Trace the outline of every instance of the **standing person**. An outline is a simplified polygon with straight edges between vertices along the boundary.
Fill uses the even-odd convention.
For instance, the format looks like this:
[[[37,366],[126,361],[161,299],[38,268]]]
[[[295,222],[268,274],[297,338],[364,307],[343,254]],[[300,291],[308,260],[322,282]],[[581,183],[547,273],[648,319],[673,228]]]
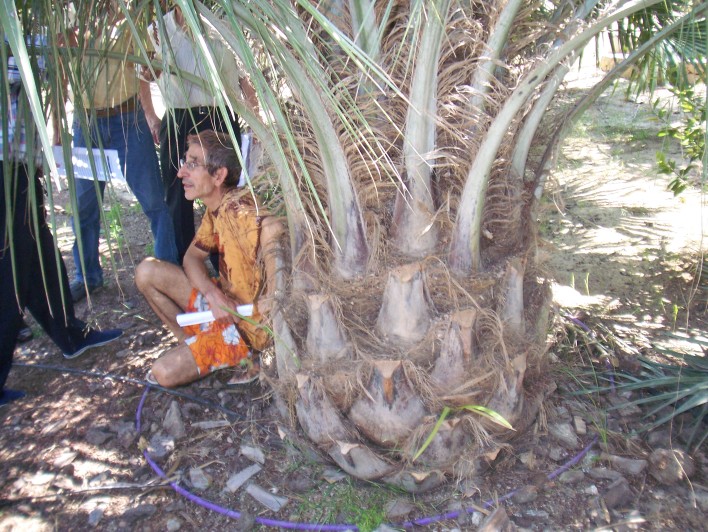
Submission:
[[[172,263],[178,260],[171,217],[164,198],[164,193],[155,146],[158,139],[151,132],[158,129],[159,119],[154,111],[149,84],[139,78],[136,65],[130,61],[117,59],[115,55],[100,57],[86,54],[81,60],[81,74],[84,81],[83,93],[76,96],[76,111],[73,127],[73,146],[78,147],[116,149],[128,184],[150,221],[154,242],[155,257]],[[99,237],[101,226],[101,205],[106,182],[98,181],[99,197],[94,180],[76,179],[75,184],[79,212],[72,219],[74,234],[80,227],[82,246],[81,255],[77,238],[72,251],[77,274],[71,284],[72,297],[75,303],[104,284],[99,254]],[[95,12],[96,28],[82,28],[87,33],[77,37],[77,42],[89,49],[103,50],[120,57],[133,53],[132,34],[118,7],[112,1],[96,3],[104,8]]]
[[[178,174],[183,183],[186,197],[190,200],[200,199],[207,209],[194,239],[184,257],[183,268],[154,259],[145,259],[136,269],[136,284],[152,308],[181,344],[167,351],[152,367],[152,376],[161,386],[170,387],[186,384],[224,367],[238,367],[233,384],[248,382],[258,376],[259,366],[251,350],[263,350],[270,338],[260,323],[269,310],[275,290],[276,248],[282,229],[281,223],[255,205],[251,191],[237,188],[241,168],[233,145],[227,135],[210,131],[188,137],[187,161],[182,161]],[[176,318],[179,313],[212,310],[215,320],[209,323],[180,328]],[[210,278],[205,261],[213,251],[219,253],[219,277],[216,281]],[[242,304],[254,304],[254,313],[248,320],[241,320],[229,311]]]
[[[0,131],[0,283],[0,406],[24,396],[23,392],[5,388],[19,333],[23,325],[23,314],[25,307],[67,358],[75,358],[90,349],[112,342],[122,335],[121,329],[99,330],[90,327],[75,317],[66,269],[47,224],[42,183],[42,162],[39,141],[23,85],[13,57],[9,56],[6,68],[0,68],[0,96],[7,106],[3,106]],[[41,87],[43,64],[35,39],[30,39],[30,48],[37,86]],[[7,131],[7,138],[3,138],[3,131]]]
[[[172,218],[179,262],[181,262],[195,234],[193,201],[186,198],[180,181],[177,176],[180,158],[187,150],[187,136],[207,130],[226,132],[228,120],[240,146],[241,133],[238,118],[233,112],[225,119],[215,103],[213,94],[177,73],[176,69],[204,80],[209,79],[202,56],[185,22],[181,9],[176,6],[164,15],[162,26],[155,23],[149,27],[148,32],[157,60],[162,60],[167,67],[159,73],[158,83],[166,108],[159,130],[160,146],[160,161],[163,184],[166,191],[166,199]],[[240,88],[255,112],[258,107],[254,89],[240,68],[233,54],[213,31],[204,30],[216,64],[226,86]],[[149,76],[149,71],[143,69],[144,75]]]

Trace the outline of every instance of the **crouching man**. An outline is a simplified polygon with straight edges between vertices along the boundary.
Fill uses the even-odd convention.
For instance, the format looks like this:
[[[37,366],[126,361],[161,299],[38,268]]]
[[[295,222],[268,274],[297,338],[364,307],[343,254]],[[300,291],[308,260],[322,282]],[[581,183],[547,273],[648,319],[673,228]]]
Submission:
[[[260,324],[269,308],[275,290],[276,246],[283,229],[279,222],[256,205],[249,189],[237,188],[241,167],[233,144],[227,135],[209,130],[189,137],[186,159],[181,161],[177,176],[181,179],[186,200],[200,199],[206,207],[206,212],[194,238],[185,255],[182,267],[152,258],[145,259],[136,270],[136,284],[154,311],[180,342],[178,346],[168,350],[152,366],[152,378],[163,387],[174,387],[190,383],[220,368],[237,367],[236,375],[229,383],[236,384],[251,381],[258,377],[259,364],[253,352],[262,350],[270,340],[267,332]],[[180,328],[175,318],[179,313],[212,310],[215,321]],[[211,278],[205,261],[213,251],[219,254],[219,279]],[[252,317],[242,320],[234,314],[236,306],[254,304]]]

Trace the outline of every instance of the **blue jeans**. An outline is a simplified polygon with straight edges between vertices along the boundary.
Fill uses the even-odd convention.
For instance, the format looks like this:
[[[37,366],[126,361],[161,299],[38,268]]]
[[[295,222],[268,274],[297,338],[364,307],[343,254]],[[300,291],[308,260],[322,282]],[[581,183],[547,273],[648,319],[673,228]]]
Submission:
[[[135,110],[113,116],[97,118],[90,124],[90,143],[92,148],[102,147],[106,149],[116,149],[128,185],[150,221],[154,242],[154,250],[156,258],[177,264],[177,253],[172,220],[165,201],[164,192],[155,146],[142,107]],[[78,239],[74,241],[73,254],[76,271],[75,279],[93,286],[103,284],[103,275],[99,254],[99,236],[101,224],[101,211],[105,182],[98,182],[100,198],[93,180],[75,179],[78,208],[78,220],[82,239],[83,267],[79,256]],[[73,147],[87,147],[87,140],[79,121],[75,120],[73,127]],[[76,235],[76,217],[72,217],[72,226]]]

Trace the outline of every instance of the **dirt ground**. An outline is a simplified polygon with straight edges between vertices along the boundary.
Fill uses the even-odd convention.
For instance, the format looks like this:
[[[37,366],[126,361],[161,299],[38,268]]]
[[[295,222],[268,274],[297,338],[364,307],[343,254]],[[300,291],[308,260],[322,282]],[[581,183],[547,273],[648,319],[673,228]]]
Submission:
[[[350,481],[309,448],[281,422],[267,384],[258,382],[241,389],[226,388],[227,372],[221,372],[172,394],[148,389],[143,379],[149,365],[171,341],[132,284],[133,268],[151,248],[145,219],[131,196],[119,186],[116,191],[122,217],[121,247],[115,251],[108,285],[76,308],[78,315],[103,327],[122,327],[126,334],[117,342],[68,362],[34,324],[35,339],[18,347],[8,386],[26,391],[28,397],[0,410],[0,530],[216,530],[317,529],[324,523],[342,525],[328,530],[345,530],[350,522],[365,530],[378,519],[393,526],[431,530],[476,530],[488,511],[500,505],[518,530],[704,530],[708,499],[708,481],[704,449],[695,454],[696,473],[669,486],[651,476],[652,465],[622,462],[616,458],[642,461],[656,448],[684,448],[679,427],[633,436],[642,413],[631,409],[610,409],[610,396],[572,396],[579,386],[567,373],[598,362],[597,350],[582,342],[575,318],[591,329],[593,338],[630,366],[637,353],[660,358],[660,348],[702,354],[696,339],[706,341],[706,293],[695,288],[706,217],[703,196],[696,187],[677,198],[665,190],[666,180],[656,172],[655,153],[660,147],[647,95],[628,101],[620,92],[602,97],[567,140],[542,220],[543,253],[554,278],[557,342],[550,348],[558,390],[550,397],[534,429],[503,453],[479,481],[452,484],[428,494],[412,496],[381,486]],[[65,192],[57,197],[60,245],[68,267],[72,267]],[[237,474],[257,465],[249,488],[239,487]],[[554,436],[551,426],[570,425],[576,440]]]

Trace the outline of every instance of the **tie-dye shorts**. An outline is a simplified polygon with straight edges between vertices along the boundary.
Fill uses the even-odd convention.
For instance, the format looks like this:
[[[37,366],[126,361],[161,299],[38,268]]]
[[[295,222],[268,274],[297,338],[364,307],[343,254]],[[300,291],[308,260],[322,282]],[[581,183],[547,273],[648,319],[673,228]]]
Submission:
[[[223,368],[238,366],[244,361],[248,361],[252,356],[251,352],[239,333],[238,329],[233,322],[217,321],[213,321],[205,323],[183,327],[188,336],[185,341],[191,351],[201,376]],[[206,298],[194,288],[185,312],[198,312],[211,310]]]

